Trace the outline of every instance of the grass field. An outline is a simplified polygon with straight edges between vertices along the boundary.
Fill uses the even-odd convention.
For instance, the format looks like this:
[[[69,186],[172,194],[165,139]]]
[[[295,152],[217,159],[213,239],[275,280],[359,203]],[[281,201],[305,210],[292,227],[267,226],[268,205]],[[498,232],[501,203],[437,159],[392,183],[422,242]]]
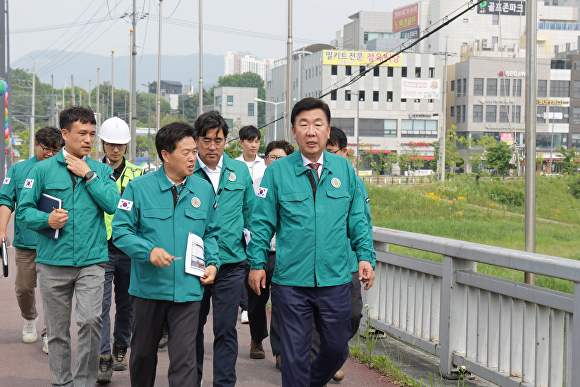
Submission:
[[[524,214],[524,206],[517,204],[523,201],[524,180],[498,181],[471,181],[459,178],[450,182],[411,186],[396,186],[378,187],[366,184],[371,200],[371,211],[374,226],[383,227],[461,240],[523,251],[525,246],[524,217],[511,215],[507,213]],[[572,196],[568,188],[572,178],[566,177],[540,177],[537,181],[537,217],[565,223],[561,224],[536,220],[536,252],[549,255],[573,259],[580,259],[580,201]],[[513,270],[479,264],[478,271],[483,273],[523,282],[524,274]],[[537,285],[573,294],[573,286],[571,282],[536,275]],[[442,256],[415,250],[394,246],[390,251],[441,262]]]

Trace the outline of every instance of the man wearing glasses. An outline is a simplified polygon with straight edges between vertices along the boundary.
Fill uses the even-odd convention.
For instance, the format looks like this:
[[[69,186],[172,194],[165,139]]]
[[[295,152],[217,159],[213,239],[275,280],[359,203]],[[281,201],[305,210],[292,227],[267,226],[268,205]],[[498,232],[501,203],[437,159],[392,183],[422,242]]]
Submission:
[[[22,316],[25,320],[22,334],[24,343],[34,343],[37,338],[36,326],[38,319],[35,298],[35,288],[37,284],[36,266],[35,262],[36,254],[37,233],[27,228],[20,222],[14,219],[14,240],[12,244],[16,251],[16,263],[17,269],[16,273],[15,286],[16,297]],[[35,136],[35,146],[36,156],[32,155],[28,160],[14,164],[10,169],[0,191],[0,238],[6,238],[6,231],[8,222],[11,215],[18,203],[27,174],[36,163],[49,158],[58,153],[65,143],[59,129],[48,126],[39,130]],[[48,354],[46,327],[42,331],[43,351]]]
[[[236,382],[235,366],[238,353],[238,345],[236,325],[238,313],[238,307],[244,282],[245,268],[247,261],[243,239],[243,228],[249,229],[250,221],[255,195],[250,174],[246,165],[242,162],[230,159],[224,151],[229,128],[224,118],[216,111],[209,111],[199,116],[194,125],[195,139],[198,144],[198,155],[194,175],[210,182],[214,189],[221,230],[218,241],[221,266],[213,284],[205,286],[201,308],[196,343],[197,347],[198,385],[201,385],[203,368],[204,350],[204,337],[203,330],[210,307],[210,296],[212,300],[214,341],[213,386],[234,386]]]
[[[114,215],[105,214],[105,221],[107,232],[109,261],[105,265],[105,277],[101,319],[103,326],[101,340],[101,351],[97,383],[111,383],[113,371],[122,371],[127,369],[126,351],[130,344],[132,320],[132,311],[129,292],[131,265],[131,259],[113,244],[111,223]],[[131,137],[128,125],[116,116],[105,121],[102,125],[99,132],[105,154],[103,161],[113,169],[113,176],[118,190],[121,195],[130,181],[144,173],[142,169],[125,160],[124,155]],[[112,351],[110,338],[111,330],[110,312],[113,280],[115,284],[115,304],[116,308],[114,328],[114,341]]]

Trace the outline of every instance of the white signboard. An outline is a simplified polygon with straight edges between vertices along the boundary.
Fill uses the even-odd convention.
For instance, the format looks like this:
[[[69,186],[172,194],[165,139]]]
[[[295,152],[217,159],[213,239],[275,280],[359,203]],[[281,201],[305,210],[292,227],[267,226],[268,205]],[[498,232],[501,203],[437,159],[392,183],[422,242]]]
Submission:
[[[441,84],[440,79],[402,79],[402,89],[401,98],[420,99],[440,99],[440,90]]]
[[[553,120],[551,119],[558,120],[562,120],[563,118],[563,113],[561,112],[544,112],[543,114],[543,118]]]

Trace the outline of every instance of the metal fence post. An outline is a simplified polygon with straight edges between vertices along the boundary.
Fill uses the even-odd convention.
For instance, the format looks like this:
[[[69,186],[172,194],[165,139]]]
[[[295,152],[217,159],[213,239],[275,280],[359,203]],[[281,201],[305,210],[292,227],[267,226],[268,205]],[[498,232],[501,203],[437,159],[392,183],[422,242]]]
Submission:
[[[466,348],[467,298],[467,290],[466,286],[456,283],[456,271],[477,271],[477,263],[462,259],[443,256],[443,273],[441,287],[440,337],[441,348],[440,365],[442,375],[449,375],[453,367],[452,358],[454,352],[465,352]]]
[[[577,366],[580,361],[580,283],[576,282],[574,284],[574,312],[572,318],[573,319],[572,326],[572,357],[571,362],[566,364],[566,371],[571,367],[572,373],[570,380],[576,383],[580,378],[580,367]],[[566,382],[568,383],[568,378],[566,378]]]

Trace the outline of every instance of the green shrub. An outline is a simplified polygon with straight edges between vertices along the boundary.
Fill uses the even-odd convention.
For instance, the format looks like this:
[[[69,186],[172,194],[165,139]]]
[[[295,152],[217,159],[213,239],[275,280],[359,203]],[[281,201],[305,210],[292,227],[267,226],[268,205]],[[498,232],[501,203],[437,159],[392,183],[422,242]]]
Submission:
[[[518,206],[523,206],[525,202],[525,197],[524,192],[507,186],[503,184],[496,184],[491,188],[490,193],[492,199],[500,203],[513,205]]]
[[[578,179],[577,179],[570,184],[570,189],[572,194],[575,198],[580,199],[580,178]]]

